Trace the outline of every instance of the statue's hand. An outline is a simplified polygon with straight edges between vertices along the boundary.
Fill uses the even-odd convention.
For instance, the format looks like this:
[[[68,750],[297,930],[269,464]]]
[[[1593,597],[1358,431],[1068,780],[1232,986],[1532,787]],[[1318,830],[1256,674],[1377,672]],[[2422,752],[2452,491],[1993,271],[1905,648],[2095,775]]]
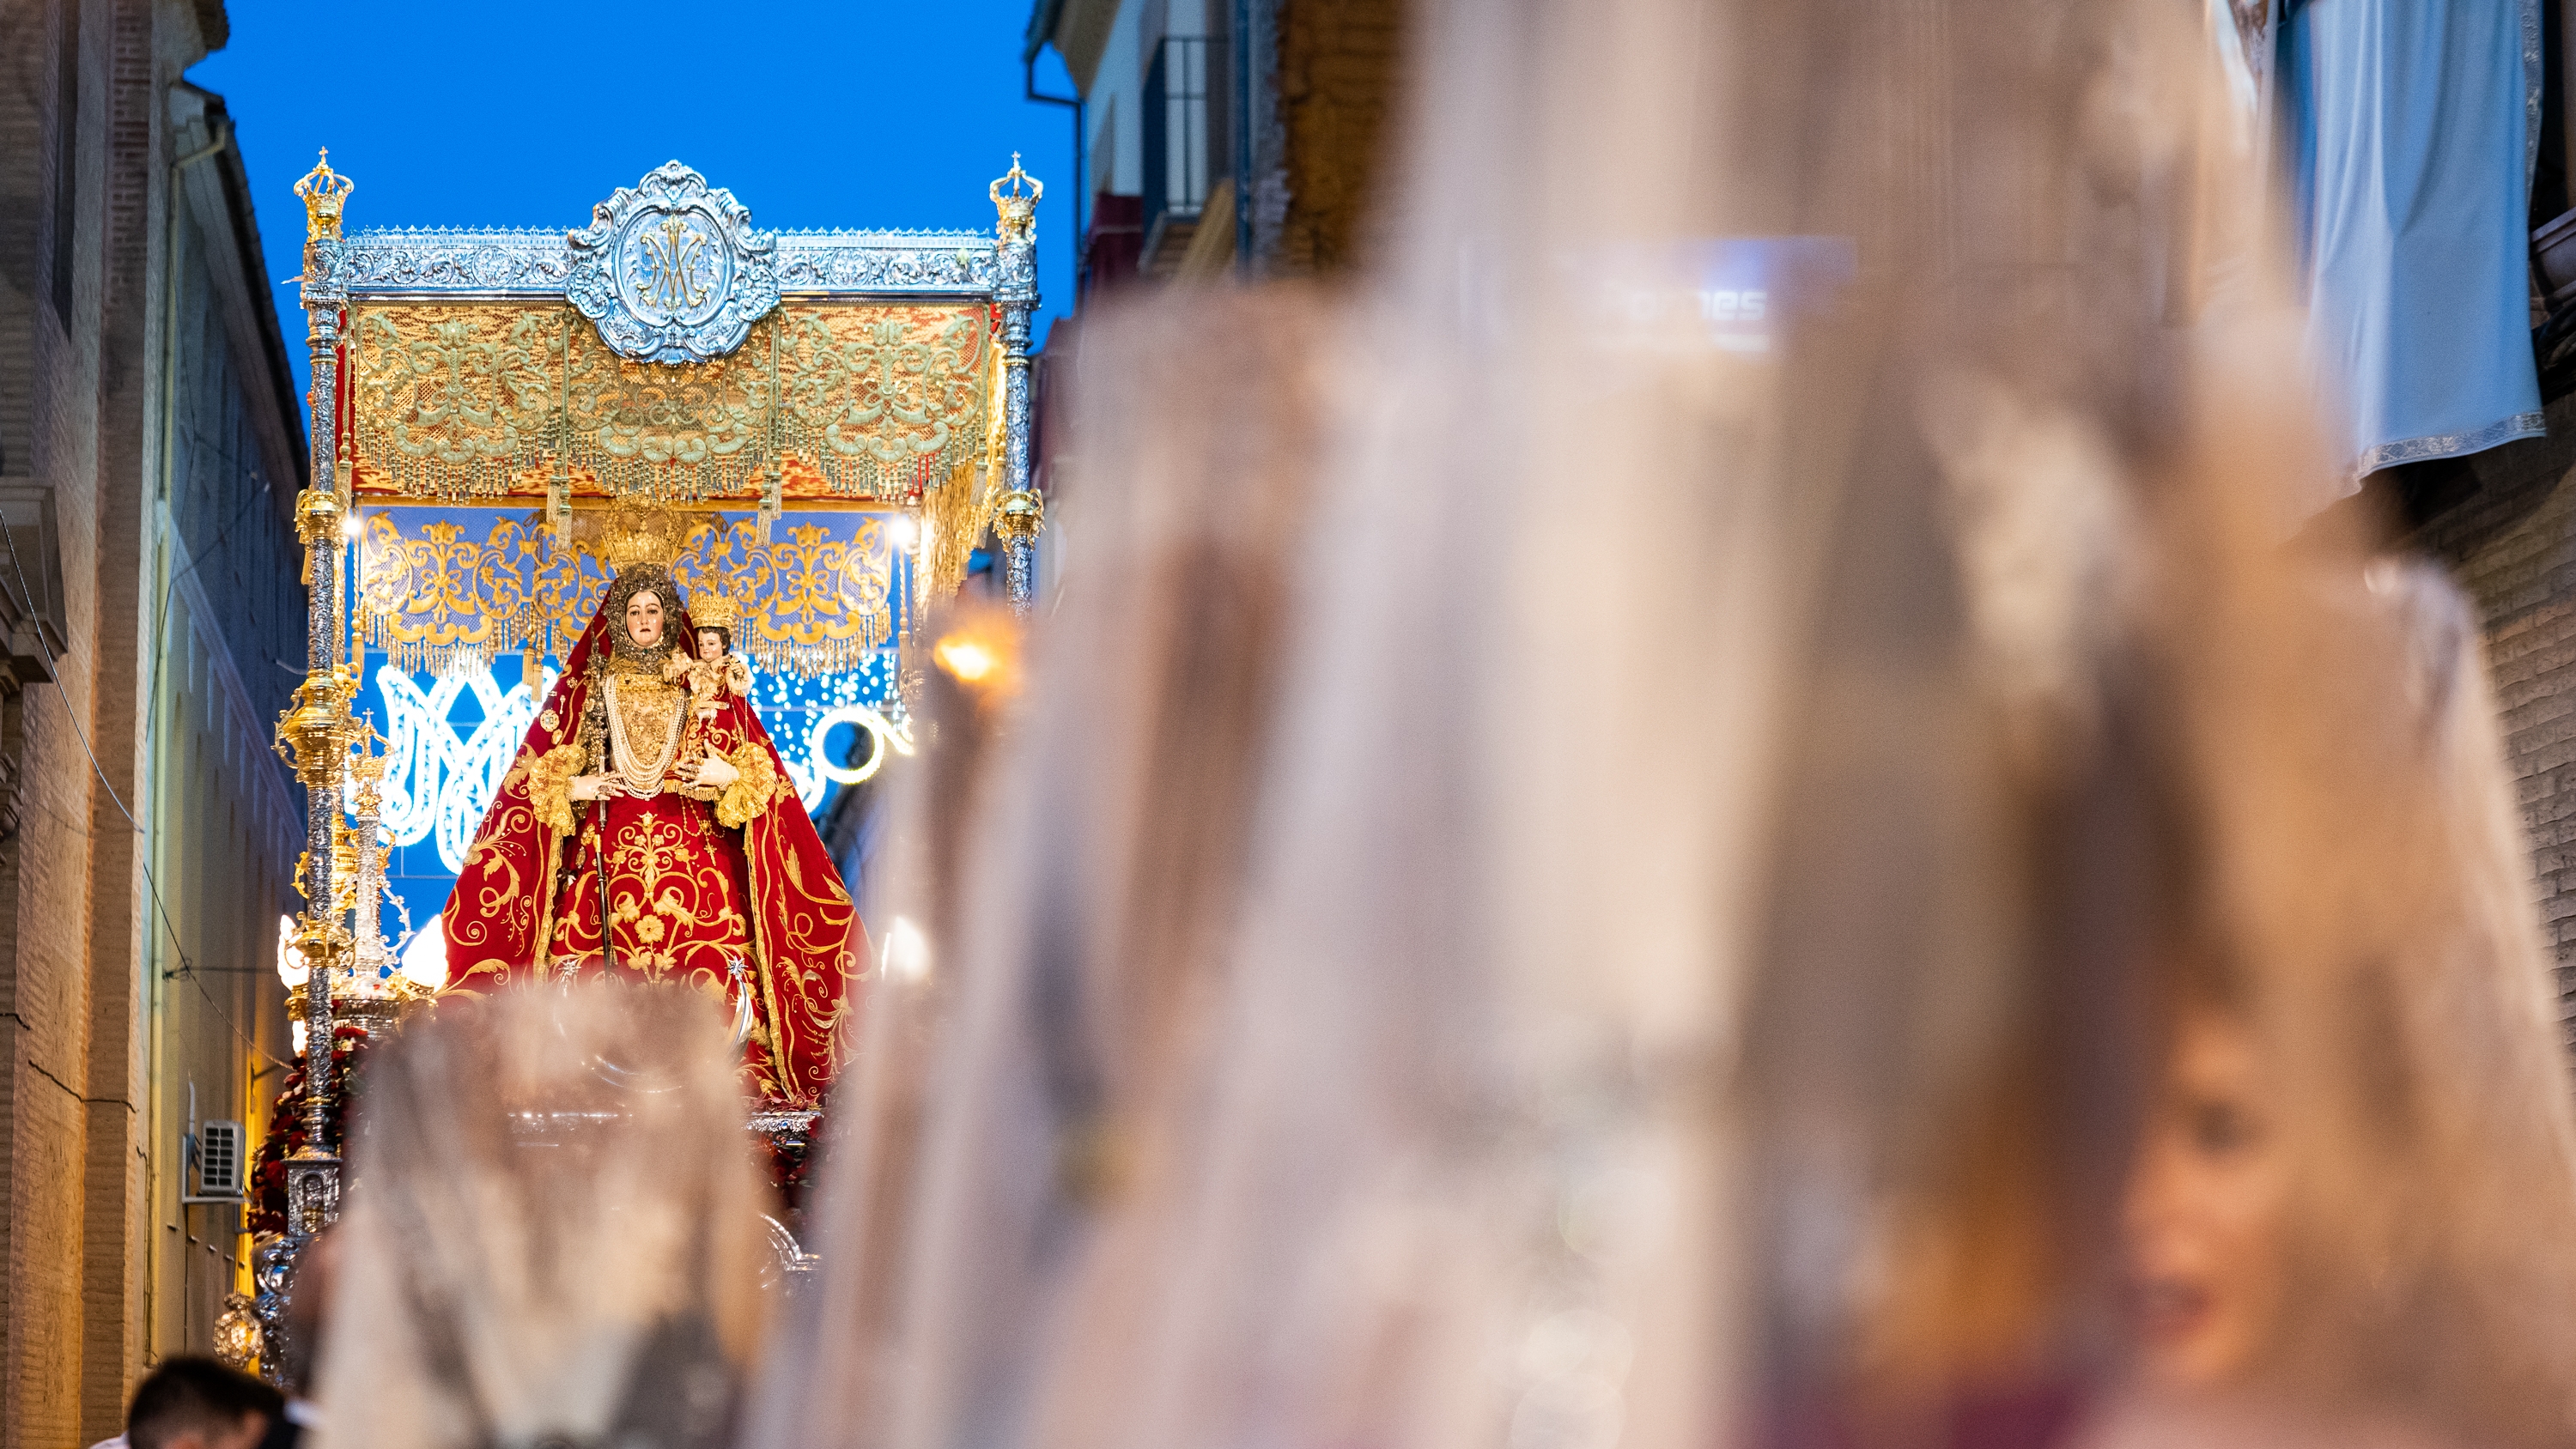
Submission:
[[[624,793],[622,786],[614,776],[604,775],[578,776],[568,782],[568,793],[571,799],[579,801],[595,801]]]
[[[720,790],[727,788],[740,778],[740,771],[724,757],[710,753],[698,761],[694,775],[690,777],[693,783],[705,788]]]

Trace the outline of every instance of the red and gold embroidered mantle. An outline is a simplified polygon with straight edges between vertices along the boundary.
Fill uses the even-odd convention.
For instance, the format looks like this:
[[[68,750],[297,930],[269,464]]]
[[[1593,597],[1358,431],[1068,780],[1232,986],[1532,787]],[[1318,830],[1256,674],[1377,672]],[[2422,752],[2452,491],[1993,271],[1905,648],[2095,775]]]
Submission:
[[[693,700],[685,684],[642,673],[615,675],[610,711],[623,745],[613,765],[639,793],[573,802],[569,784],[588,764],[578,730],[595,684],[588,665],[607,653],[605,606],[586,628],[495,797],[442,915],[449,951],[447,991],[472,994],[573,972],[683,982],[724,995],[730,1008],[749,990],[753,1025],[743,1070],[767,1102],[783,1106],[817,1107],[837,1070],[841,1019],[868,952],[863,927],[767,736],[739,689]],[[702,754],[732,763],[738,776],[721,791],[694,789],[680,768]],[[693,638],[683,614],[675,637]],[[602,923],[613,952],[602,952]]]

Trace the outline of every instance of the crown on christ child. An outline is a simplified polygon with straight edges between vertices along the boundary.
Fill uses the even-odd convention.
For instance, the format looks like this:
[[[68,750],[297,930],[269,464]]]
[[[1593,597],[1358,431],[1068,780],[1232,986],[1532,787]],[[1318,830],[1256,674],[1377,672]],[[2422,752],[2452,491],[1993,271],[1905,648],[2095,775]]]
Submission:
[[[732,631],[736,625],[738,606],[727,579],[720,575],[713,575],[697,590],[689,608],[689,616],[692,626],[699,629],[716,628]]]

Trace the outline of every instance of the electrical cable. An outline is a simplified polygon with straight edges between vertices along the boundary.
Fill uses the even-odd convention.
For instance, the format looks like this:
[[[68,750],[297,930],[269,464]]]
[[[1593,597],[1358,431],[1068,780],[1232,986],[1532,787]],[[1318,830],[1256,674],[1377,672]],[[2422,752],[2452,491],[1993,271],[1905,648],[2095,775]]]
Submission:
[[[254,504],[269,497],[272,485],[263,477],[259,491],[247,497],[232,518],[210,543],[203,554],[192,554],[190,564],[166,581],[157,611],[151,659],[156,676],[161,666],[163,645],[169,608],[177,583],[195,571],[203,562],[221,551],[230,534]]]
[[[44,626],[34,607],[32,589],[25,579],[12,531],[0,523],[0,543],[5,543],[23,602],[21,611],[33,624],[38,645],[47,662],[49,675],[70,722],[98,781],[136,836],[146,835],[104,773],[60,681],[58,662],[44,636]],[[138,865],[144,875],[156,911],[182,966],[180,972],[164,974],[185,976],[238,1039],[254,1053],[280,1067],[288,1065],[263,1048],[223,1011],[195,974],[195,967],[166,909],[148,861],[138,858]]]
[[[261,477],[259,490],[247,496],[237,510],[202,553],[193,553],[188,566],[167,580],[157,609],[152,651],[150,655],[156,685],[163,664],[167,617],[177,584],[198,568],[203,562],[221,552],[231,534],[253,505],[271,496],[272,486],[268,479]],[[165,977],[180,976],[188,979],[208,1005],[252,1051],[281,1069],[289,1066],[262,1049],[253,1037],[243,1032],[206,988],[199,976],[200,968],[190,959],[178,941],[174,927],[169,921],[165,910],[160,910],[165,929],[171,936],[173,946],[180,956],[181,968],[178,972],[164,972]],[[157,883],[153,883],[149,864],[143,866],[148,882],[153,884],[156,910],[159,906]],[[13,540],[10,545],[14,569],[16,564]],[[20,569],[19,579],[22,590],[27,587]],[[98,764],[92,756],[94,771]],[[102,773],[101,784],[107,784]],[[135,824],[128,813],[129,824]],[[110,788],[111,798],[116,793]],[[120,812],[124,814],[121,800]]]

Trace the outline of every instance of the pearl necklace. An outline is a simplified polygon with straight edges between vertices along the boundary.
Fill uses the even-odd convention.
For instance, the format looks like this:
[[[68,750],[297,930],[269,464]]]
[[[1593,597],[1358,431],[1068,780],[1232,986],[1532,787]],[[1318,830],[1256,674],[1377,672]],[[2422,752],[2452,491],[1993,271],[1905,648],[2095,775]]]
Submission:
[[[614,767],[632,794],[649,797],[660,792],[665,774],[675,755],[682,731],[677,708],[657,758],[648,766],[639,765],[629,744],[623,711],[619,699],[619,675],[611,674],[606,681],[607,709]]]

